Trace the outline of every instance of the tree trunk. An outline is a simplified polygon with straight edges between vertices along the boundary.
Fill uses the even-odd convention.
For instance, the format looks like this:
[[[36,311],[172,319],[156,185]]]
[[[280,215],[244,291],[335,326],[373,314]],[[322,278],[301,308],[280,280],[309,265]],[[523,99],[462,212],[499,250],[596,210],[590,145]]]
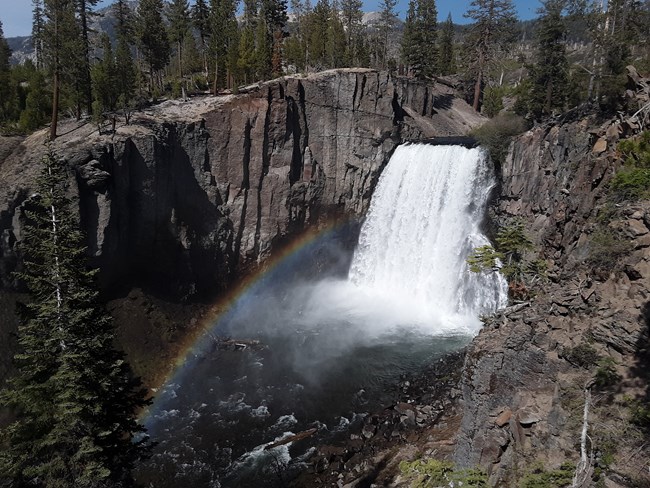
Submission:
[[[59,76],[58,69],[55,68],[53,75],[53,89],[52,108],[52,112],[50,132],[49,140],[54,140],[57,136],[58,113],[59,97]]]
[[[473,105],[473,109],[478,112],[479,110],[480,98],[482,90],[483,75],[484,65],[484,54],[482,49],[479,54],[477,79],[475,85],[474,90]]]
[[[213,95],[216,96],[218,95],[218,77],[219,67],[218,69],[219,60],[218,56],[216,56],[215,61],[215,76],[213,86]]]
[[[550,114],[552,109],[552,89],[553,85],[551,80],[550,79],[547,83],[546,89],[545,106],[545,110],[547,114]]]

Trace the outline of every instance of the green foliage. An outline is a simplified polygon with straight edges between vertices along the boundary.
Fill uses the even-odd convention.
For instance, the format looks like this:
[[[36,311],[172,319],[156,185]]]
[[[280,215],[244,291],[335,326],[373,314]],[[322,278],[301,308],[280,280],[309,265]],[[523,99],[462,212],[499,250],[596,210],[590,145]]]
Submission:
[[[458,487],[471,487],[480,488],[487,487],[487,475],[482,471],[478,469],[464,469],[456,470],[451,462],[432,459],[419,459],[411,462],[403,461],[400,464],[400,470],[403,475],[414,478],[410,485],[413,488],[432,488],[441,486]]]
[[[487,149],[493,162],[498,166],[503,164],[513,137],[527,130],[528,126],[527,122],[522,117],[509,113],[502,113],[472,131],[471,135],[476,138],[483,147]]]
[[[51,98],[49,94],[46,90],[46,83],[45,78],[42,72],[34,70],[30,77],[28,84],[29,90],[27,95],[25,108],[21,114],[19,121],[20,128],[26,132],[30,132],[40,128],[47,122],[49,113],[51,109]]]
[[[563,357],[573,365],[587,369],[591,369],[600,361],[601,357],[593,347],[587,343],[583,343],[571,348],[565,348],[563,352]]]
[[[600,360],[594,376],[595,385],[600,388],[607,388],[616,384],[621,380],[621,376],[617,373],[615,365],[616,365],[615,361],[610,357],[605,357]]]
[[[491,118],[495,117],[503,108],[503,98],[505,91],[503,87],[494,86],[496,87],[489,87],[485,89],[482,110],[484,114]]]
[[[479,109],[480,104],[490,68],[497,58],[497,54],[508,49],[513,40],[513,29],[516,17],[514,6],[511,0],[473,0],[467,12],[464,16],[470,19],[473,23],[465,40],[466,47],[465,51],[467,66],[465,76],[474,86],[474,91],[472,95],[472,104],[475,110]]]
[[[419,77],[430,77],[437,73],[436,63],[438,58],[437,39],[437,12],[435,0],[411,0],[406,18],[402,43],[402,54],[404,61],[412,72]]]
[[[472,255],[468,257],[467,261],[471,271],[476,273],[484,271],[495,271],[499,269],[498,262],[504,259],[503,254],[498,252],[490,245],[485,245],[477,248],[473,251]]]
[[[576,467],[570,463],[564,463],[557,469],[548,471],[540,464],[535,465],[524,477],[521,482],[520,488],[563,488],[571,485]]]
[[[568,74],[568,63],[565,44],[566,27],[562,13],[567,3],[563,0],[545,0],[542,4],[540,23],[536,33],[537,47],[534,66],[530,67],[532,84],[528,104],[528,110],[537,120],[543,115],[551,114],[554,108],[563,108],[565,103]]]
[[[441,75],[449,75],[455,73],[456,69],[454,46],[454,28],[451,13],[449,13],[447,20],[444,22],[440,31],[438,68]]]
[[[109,486],[132,486],[131,469],[149,450],[145,440],[135,440],[144,430],[135,420],[137,410],[147,405],[139,381],[133,378],[123,355],[113,348],[114,334],[110,317],[100,304],[95,283],[95,272],[86,267],[85,251],[71,202],[67,196],[66,166],[49,151],[37,184],[37,192],[26,204],[22,217],[24,222],[21,245],[24,267],[18,277],[28,288],[32,301],[24,306],[18,333],[19,351],[15,357],[17,372],[0,394],[0,404],[12,410],[15,419],[2,433],[3,449],[0,453],[0,486],[54,486],[63,488]]]
[[[141,0],[138,5],[137,12],[137,19],[136,35],[139,46],[145,61],[149,67],[150,71],[150,75],[152,79],[155,73],[163,69],[167,64],[169,60],[170,46],[169,40],[162,16],[164,9],[164,4],[162,0]]]
[[[625,166],[615,175],[610,184],[610,197],[615,201],[634,201],[650,197],[650,131],[645,131],[638,137],[634,139],[629,139],[619,142],[618,149]]]
[[[482,246],[474,250],[467,260],[471,272],[491,272],[498,271],[509,281],[510,297],[517,299],[525,299],[531,296],[529,288],[541,280],[546,279],[546,264],[543,260],[535,259],[528,255],[533,249],[532,243],[526,235],[523,222],[514,220],[498,229],[495,239],[495,247],[489,246]]]
[[[629,252],[630,248],[629,241],[622,239],[618,232],[608,226],[600,226],[591,234],[589,244],[589,250],[587,258],[587,262],[593,267],[605,271],[612,270],[616,265],[620,257]]]
[[[626,396],[624,399],[630,412],[630,422],[638,427],[642,429],[650,429],[650,405],[646,402]]]

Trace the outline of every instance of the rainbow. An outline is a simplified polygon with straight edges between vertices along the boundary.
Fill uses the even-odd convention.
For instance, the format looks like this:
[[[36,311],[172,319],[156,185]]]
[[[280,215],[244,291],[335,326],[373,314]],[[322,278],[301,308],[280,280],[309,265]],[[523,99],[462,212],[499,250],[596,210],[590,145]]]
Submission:
[[[236,309],[238,304],[266,277],[289,261],[292,256],[330,236],[355,220],[356,216],[344,218],[338,217],[317,226],[312,226],[277,250],[254,271],[237,282],[211,306],[191,333],[187,334],[178,348],[177,356],[164,375],[153,383],[160,386],[151,390],[155,392],[159,391],[167,385],[181,383],[184,373],[191,369],[192,360],[202,355],[202,348],[209,344],[213,337],[212,333],[222,319],[231,311]],[[146,419],[156,405],[155,400],[153,406],[144,410],[140,416],[141,420]]]

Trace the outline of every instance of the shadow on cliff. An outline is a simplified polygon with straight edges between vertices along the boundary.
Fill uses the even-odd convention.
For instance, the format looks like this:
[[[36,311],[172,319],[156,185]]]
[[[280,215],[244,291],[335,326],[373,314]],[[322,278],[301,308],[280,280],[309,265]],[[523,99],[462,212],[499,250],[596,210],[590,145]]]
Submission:
[[[640,319],[642,320],[643,326],[636,345],[635,358],[635,363],[631,370],[634,378],[638,380],[639,384],[643,389],[643,392],[637,397],[636,402],[632,404],[632,411],[633,421],[637,424],[644,430],[646,434],[650,434],[650,301],[643,306]]]

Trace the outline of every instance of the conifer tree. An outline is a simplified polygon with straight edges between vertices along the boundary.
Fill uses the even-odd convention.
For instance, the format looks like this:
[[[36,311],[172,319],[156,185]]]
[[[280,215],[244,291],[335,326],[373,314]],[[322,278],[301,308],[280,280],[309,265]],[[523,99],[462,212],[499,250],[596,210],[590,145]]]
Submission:
[[[169,40],[176,44],[178,67],[178,76],[182,87],[183,95],[185,91],[183,80],[183,46],[188,35],[191,24],[191,20],[188,0],[172,0],[167,9],[167,19],[169,23]]]
[[[208,43],[210,35],[210,11],[205,0],[196,0],[191,12],[192,21],[193,25],[198,32],[200,41],[200,50],[204,66],[204,73],[207,79],[208,73]]]
[[[381,67],[386,70],[387,64],[388,44],[391,33],[393,32],[396,21],[395,7],[397,3],[397,0],[382,0],[380,4],[380,11],[379,28],[382,44]]]
[[[402,46],[403,57],[411,72],[420,77],[429,77],[434,75],[437,70],[437,11],[435,0],[410,0],[407,14]]]
[[[345,28],[346,40],[345,46],[347,53],[347,63],[350,65],[358,65],[359,62],[356,50],[357,44],[356,40],[361,35],[363,12],[362,10],[363,4],[362,0],[342,0],[340,4],[342,21]]]
[[[11,51],[5,38],[3,31],[2,24],[0,21],[0,125],[7,122],[10,118],[12,114],[16,95],[12,85],[10,66]]]
[[[283,32],[284,27],[287,21],[287,0],[262,0],[260,13],[265,18],[271,49],[271,71],[273,76],[279,76],[282,72],[282,46],[284,37]]]
[[[403,36],[402,37],[401,52],[404,63],[407,67],[409,72],[411,72],[411,68],[415,63],[416,51],[418,48],[418,44],[416,22],[416,8],[417,10],[416,0],[409,0],[408,8],[405,20]]]
[[[118,91],[119,87],[117,77],[118,73],[114,59],[110,38],[105,32],[102,36],[102,42],[103,56],[102,60],[94,65],[92,69],[92,78],[94,97],[93,109],[94,115],[100,118],[105,111],[114,111],[117,105],[117,101],[119,96]]]
[[[265,19],[261,17],[258,21],[255,38],[256,42],[255,55],[254,54],[257,78],[262,80],[269,79],[271,74],[271,46],[269,41],[268,30]]]
[[[327,56],[328,34],[329,19],[331,12],[330,6],[328,0],[318,0],[310,17],[309,28],[309,54],[308,56],[310,64],[317,69],[323,69],[327,64]]]
[[[474,109],[478,111],[488,68],[499,48],[503,48],[512,41],[512,29],[516,18],[513,5],[511,0],[473,0],[465,16],[474,21],[470,34],[467,39],[469,57],[474,85],[473,99],[472,104]]]
[[[43,0],[32,0],[33,9],[32,11],[33,15],[32,30],[32,41],[35,52],[36,65],[39,69],[43,67],[43,34],[45,19],[44,21]]]
[[[339,68],[345,66],[346,52],[346,36],[344,27],[339,14],[338,4],[336,0],[333,0],[328,21],[327,38],[326,50],[327,54],[327,65],[331,68]]]
[[[47,122],[48,113],[51,113],[51,97],[46,90],[46,80],[41,70],[35,69],[31,72],[28,81],[28,91],[25,104],[25,108],[22,112],[19,119],[19,127],[25,131],[30,132],[40,128]]]
[[[451,14],[450,12],[447,19],[444,23],[440,32],[439,53],[439,57],[438,66],[440,74],[447,75],[454,73],[456,68],[455,66],[454,43],[454,27]]]
[[[118,103],[123,111],[127,125],[129,122],[129,115],[134,96],[136,77],[136,67],[131,52],[131,44],[133,41],[132,23],[133,15],[125,1],[126,0],[119,0],[114,5],[114,9],[116,20],[117,45],[115,54],[116,88]]]
[[[232,0],[210,0],[210,49],[212,60],[214,64],[213,94],[217,96],[219,87],[227,85],[228,54],[232,39],[232,36],[236,33],[235,4]]]
[[[168,36],[162,16],[164,8],[163,0],[140,0],[137,12],[137,39],[145,60],[149,67],[150,73],[150,88],[153,93],[155,76],[166,66],[169,60],[170,48]]]
[[[52,80],[52,115],[49,135],[51,140],[55,139],[57,135],[58,117],[61,89],[63,84],[70,81],[70,76],[74,76],[76,56],[79,36],[78,27],[75,16],[75,2],[71,0],[44,0],[43,7],[43,30],[41,34],[43,62],[51,74]]]
[[[79,25],[79,37],[78,42],[80,51],[77,55],[76,75],[75,80],[78,86],[79,96],[77,102],[77,118],[79,119],[81,115],[81,101],[85,102],[87,111],[90,115],[92,111],[92,95],[90,57],[90,37],[89,39],[90,28],[89,24],[90,18],[93,14],[93,7],[97,4],[98,0],[76,0],[77,4],[76,12]]]
[[[568,80],[568,64],[565,45],[566,27],[562,14],[565,4],[564,0],[545,0],[539,12],[541,15],[536,35],[537,39],[536,61],[531,70],[532,85],[530,110],[536,118],[544,114],[550,114],[554,107],[564,107],[566,95],[566,87]]]
[[[144,430],[135,420],[136,410],[147,405],[138,381],[133,379],[123,355],[113,348],[114,333],[109,315],[99,304],[94,272],[87,269],[82,239],[67,193],[66,165],[50,151],[44,159],[44,166],[37,184],[37,192],[24,212],[24,223],[21,244],[24,265],[19,277],[29,289],[32,301],[25,306],[18,333],[20,351],[15,357],[18,372],[0,396],[3,404],[15,412],[15,420],[2,432],[5,448],[0,453],[0,485],[71,488],[84,487],[133,486],[132,467],[149,451],[146,440],[135,440]]]

